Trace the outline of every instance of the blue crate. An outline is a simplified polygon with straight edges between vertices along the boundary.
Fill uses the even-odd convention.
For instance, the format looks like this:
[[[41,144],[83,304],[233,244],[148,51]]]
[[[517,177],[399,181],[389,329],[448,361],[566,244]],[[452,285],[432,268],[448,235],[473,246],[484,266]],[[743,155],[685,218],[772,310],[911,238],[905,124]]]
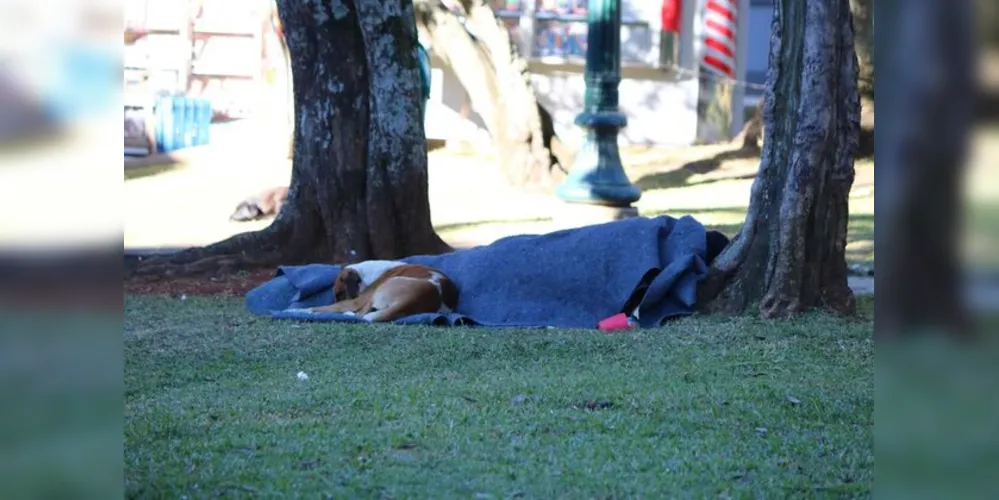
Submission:
[[[169,152],[194,146],[207,145],[210,141],[210,128],[213,115],[213,110],[209,100],[182,96],[164,96],[157,101],[154,108],[155,126],[155,138],[158,150],[162,152]]]

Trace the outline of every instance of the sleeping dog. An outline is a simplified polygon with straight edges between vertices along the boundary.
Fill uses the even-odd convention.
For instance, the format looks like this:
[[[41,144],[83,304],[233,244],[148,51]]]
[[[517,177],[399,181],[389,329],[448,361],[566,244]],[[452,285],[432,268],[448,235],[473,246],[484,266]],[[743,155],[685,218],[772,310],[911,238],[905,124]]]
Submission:
[[[284,186],[270,188],[239,203],[234,211],[230,216],[230,220],[239,222],[256,220],[271,216],[277,215],[285,201],[288,193],[288,187]]]
[[[389,260],[370,260],[344,266],[336,278],[333,287],[335,304],[306,309],[311,312],[345,313],[359,316],[370,322],[390,322],[406,316],[422,313],[450,313],[457,307],[458,295],[456,285],[441,271],[430,267]]]

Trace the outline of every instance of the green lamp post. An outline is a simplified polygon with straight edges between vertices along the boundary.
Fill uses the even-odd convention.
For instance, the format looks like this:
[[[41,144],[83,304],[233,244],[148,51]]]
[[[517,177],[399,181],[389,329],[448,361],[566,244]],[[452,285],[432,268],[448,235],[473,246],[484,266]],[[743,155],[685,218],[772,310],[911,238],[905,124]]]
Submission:
[[[628,208],[641,197],[641,190],[630,182],[623,169],[617,144],[618,131],[627,125],[627,117],[618,110],[618,86],[621,78],[620,65],[620,45],[621,13],[620,0],[588,0],[588,24],[585,75],[586,87],[583,110],[575,120],[575,124],[585,129],[585,140],[567,177],[557,189],[556,194],[565,202]]]

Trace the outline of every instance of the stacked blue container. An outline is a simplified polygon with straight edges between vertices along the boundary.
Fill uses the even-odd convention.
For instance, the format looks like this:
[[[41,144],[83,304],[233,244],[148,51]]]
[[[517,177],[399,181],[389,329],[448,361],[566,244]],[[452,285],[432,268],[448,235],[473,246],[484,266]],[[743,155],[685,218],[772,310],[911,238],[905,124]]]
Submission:
[[[210,101],[205,99],[191,98],[183,96],[166,96],[159,99],[155,105],[154,112],[156,126],[155,137],[159,151],[168,152],[194,146],[205,145],[209,143],[210,136],[209,132],[213,114],[213,110]]]

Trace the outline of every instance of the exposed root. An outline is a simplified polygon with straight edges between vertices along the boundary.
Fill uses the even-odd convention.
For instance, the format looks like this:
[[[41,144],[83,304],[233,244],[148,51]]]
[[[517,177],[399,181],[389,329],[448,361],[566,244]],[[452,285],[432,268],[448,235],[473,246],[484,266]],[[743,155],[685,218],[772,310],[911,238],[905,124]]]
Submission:
[[[204,274],[225,274],[242,270],[248,270],[266,267],[275,267],[288,263],[281,252],[264,252],[266,253],[245,254],[247,253],[210,255],[189,263],[179,263],[168,260],[160,262],[152,259],[141,264],[134,270],[134,275],[156,275],[166,277],[199,275]]]
[[[763,300],[759,307],[760,316],[765,319],[787,319],[803,312],[807,309],[800,300],[800,297],[781,294],[768,294]]]
[[[153,256],[139,261],[129,274],[134,275],[157,275],[167,277],[231,272],[287,264],[298,263],[303,257],[301,249],[285,244],[289,232],[284,224],[276,223],[259,231],[241,233],[213,244],[202,247],[193,247],[173,254]]]

